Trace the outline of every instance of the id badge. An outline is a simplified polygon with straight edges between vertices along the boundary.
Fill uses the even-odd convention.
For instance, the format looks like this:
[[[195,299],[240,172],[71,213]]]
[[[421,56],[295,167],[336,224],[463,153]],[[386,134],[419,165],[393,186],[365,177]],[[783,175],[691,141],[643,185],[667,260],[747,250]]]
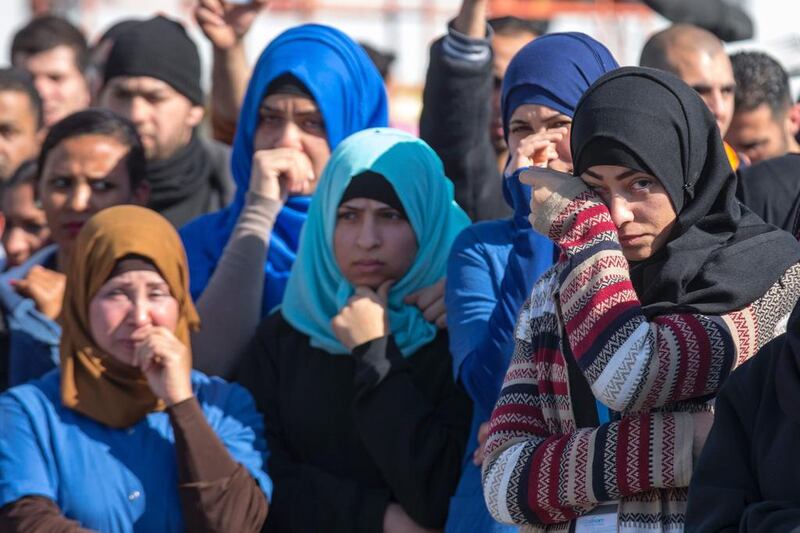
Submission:
[[[617,533],[618,504],[605,504],[593,510],[590,514],[578,518],[575,523],[575,533]]]

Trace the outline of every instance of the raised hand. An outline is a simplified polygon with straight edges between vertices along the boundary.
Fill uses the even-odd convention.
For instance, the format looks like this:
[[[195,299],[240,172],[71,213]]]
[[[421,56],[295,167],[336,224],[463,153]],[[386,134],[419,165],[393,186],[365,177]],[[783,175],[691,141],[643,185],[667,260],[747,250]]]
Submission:
[[[362,286],[357,287],[354,294],[340,311],[331,321],[331,326],[338,340],[351,351],[357,346],[388,335],[390,331],[387,306],[389,289],[395,280],[387,280],[376,291],[368,287]]]
[[[201,29],[213,46],[219,49],[229,49],[240,43],[244,36],[250,28],[258,13],[268,4],[268,0],[252,0],[246,4],[233,4],[218,0],[199,0],[195,10],[195,18]]]
[[[311,190],[310,184],[316,179],[311,161],[306,154],[291,148],[278,148],[266,150],[260,150],[254,153],[250,184],[250,190],[256,193],[274,200],[285,203],[289,195],[302,194]]]
[[[47,269],[39,265],[34,265],[24,279],[11,281],[14,289],[23,296],[30,298],[35,302],[36,308],[50,319],[55,320],[61,312],[66,282],[66,276],[61,273]]]
[[[447,326],[447,317],[444,297],[445,291],[445,278],[443,278],[432,285],[425,287],[406,296],[403,302],[409,305],[416,305],[423,313],[424,318],[429,322],[434,324],[439,328],[444,330]]]
[[[135,345],[132,365],[138,367],[145,376],[153,393],[170,406],[194,396],[191,384],[191,357],[188,348],[176,338],[170,329],[158,326],[147,326],[138,330],[132,335]]]

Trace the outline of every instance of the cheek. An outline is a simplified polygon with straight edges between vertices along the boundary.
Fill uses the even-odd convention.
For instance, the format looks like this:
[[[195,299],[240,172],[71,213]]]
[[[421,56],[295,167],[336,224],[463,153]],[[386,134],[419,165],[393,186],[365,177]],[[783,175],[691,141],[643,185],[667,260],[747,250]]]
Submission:
[[[333,249],[336,262],[341,272],[346,269],[342,267],[349,264],[349,252],[354,248],[353,239],[353,233],[350,228],[341,224],[337,224],[334,232],[333,241]]]
[[[179,306],[177,300],[173,298],[166,298],[163,302],[159,302],[153,305],[151,309],[151,317],[154,325],[164,327],[174,332],[177,326],[179,315]]]
[[[264,125],[260,125],[255,131],[253,139],[253,147],[254,151],[270,149],[274,148],[277,143],[277,133],[270,128]]]
[[[90,331],[95,341],[100,347],[105,349],[109,345],[113,331],[123,322],[126,315],[126,311],[125,306],[118,303],[105,301],[97,299],[93,299],[90,303],[89,310],[89,317]]]
[[[308,135],[303,142],[304,151],[309,158],[313,167],[316,179],[319,179],[325,166],[330,158],[331,152],[327,142],[324,138]]]
[[[393,247],[390,260],[396,265],[396,272],[398,279],[404,275],[410,268],[414,262],[418,251],[418,244],[413,230],[409,224],[405,224],[390,233],[388,241]]]

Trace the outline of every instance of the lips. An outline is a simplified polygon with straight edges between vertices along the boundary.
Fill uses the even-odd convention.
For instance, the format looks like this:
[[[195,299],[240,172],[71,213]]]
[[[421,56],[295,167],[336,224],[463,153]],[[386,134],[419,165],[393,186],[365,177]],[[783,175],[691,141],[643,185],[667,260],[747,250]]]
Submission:
[[[358,271],[362,273],[371,273],[381,271],[386,264],[384,262],[376,259],[364,259],[353,262],[353,267]]]
[[[77,221],[75,222],[69,222],[62,225],[62,227],[70,236],[75,237],[81,230],[85,223],[84,221]]]
[[[628,235],[624,236],[620,235],[619,238],[620,243],[623,247],[626,246],[630,246],[638,244],[638,241],[643,238],[643,235]]]

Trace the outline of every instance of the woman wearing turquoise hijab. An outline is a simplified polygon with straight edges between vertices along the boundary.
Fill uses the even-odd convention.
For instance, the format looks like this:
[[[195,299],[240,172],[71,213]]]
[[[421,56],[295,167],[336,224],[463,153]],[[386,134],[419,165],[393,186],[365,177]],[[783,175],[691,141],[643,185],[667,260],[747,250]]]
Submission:
[[[427,322],[418,308],[404,303],[405,297],[443,277],[452,240],[470,221],[454,202],[452,183],[444,176],[442,163],[427,144],[405,133],[390,129],[370,129],[349,137],[334,151],[311,202],[298,251],[281,307],[262,323],[239,371],[239,381],[252,391],[264,416],[271,455],[268,469],[276,484],[266,531],[420,531],[444,527],[449,499],[456,486],[469,428],[471,405],[464,391],[454,382],[446,332]]]

